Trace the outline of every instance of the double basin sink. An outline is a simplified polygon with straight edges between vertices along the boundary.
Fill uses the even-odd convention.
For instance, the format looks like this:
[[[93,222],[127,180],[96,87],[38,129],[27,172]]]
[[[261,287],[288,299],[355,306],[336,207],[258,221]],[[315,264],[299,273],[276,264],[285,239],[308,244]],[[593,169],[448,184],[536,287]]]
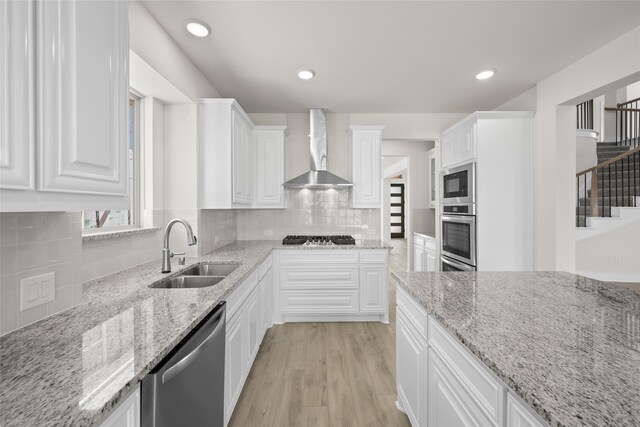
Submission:
[[[211,286],[217,284],[239,267],[237,264],[199,264],[186,269],[177,276],[157,282],[149,286],[152,288],[202,288]]]

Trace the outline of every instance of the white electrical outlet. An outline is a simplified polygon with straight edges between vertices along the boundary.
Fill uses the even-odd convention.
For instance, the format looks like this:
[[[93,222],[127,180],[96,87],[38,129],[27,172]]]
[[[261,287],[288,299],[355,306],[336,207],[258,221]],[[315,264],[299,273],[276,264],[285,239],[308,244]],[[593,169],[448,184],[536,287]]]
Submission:
[[[273,236],[273,230],[269,229],[270,230],[264,230],[264,235],[267,236]]]
[[[20,312],[52,301],[55,299],[55,275],[54,271],[49,273],[20,280]]]

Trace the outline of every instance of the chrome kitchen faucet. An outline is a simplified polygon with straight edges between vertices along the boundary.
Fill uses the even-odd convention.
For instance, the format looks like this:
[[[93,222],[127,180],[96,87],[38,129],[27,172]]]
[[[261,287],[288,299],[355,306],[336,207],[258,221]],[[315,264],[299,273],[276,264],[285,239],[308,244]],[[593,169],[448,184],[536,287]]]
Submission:
[[[169,246],[169,238],[171,229],[175,223],[179,223],[183,224],[187,232],[187,242],[189,246],[193,246],[197,243],[197,239],[193,232],[192,228],[188,222],[182,219],[172,219],[167,225],[165,230],[164,239],[164,247],[162,251],[162,273],[167,273],[171,272],[171,258],[176,255],[185,255],[185,253],[171,253]]]

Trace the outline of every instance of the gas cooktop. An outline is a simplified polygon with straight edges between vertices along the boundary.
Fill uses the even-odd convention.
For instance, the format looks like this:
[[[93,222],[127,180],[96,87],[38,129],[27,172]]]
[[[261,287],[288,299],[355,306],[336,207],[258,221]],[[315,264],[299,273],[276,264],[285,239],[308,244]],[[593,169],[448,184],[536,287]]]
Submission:
[[[308,245],[306,246],[315,245],[355,245],[355,239],[349,235],[327,235],[321,236],[299,235],[288,235],[283,240],[283,245]]]

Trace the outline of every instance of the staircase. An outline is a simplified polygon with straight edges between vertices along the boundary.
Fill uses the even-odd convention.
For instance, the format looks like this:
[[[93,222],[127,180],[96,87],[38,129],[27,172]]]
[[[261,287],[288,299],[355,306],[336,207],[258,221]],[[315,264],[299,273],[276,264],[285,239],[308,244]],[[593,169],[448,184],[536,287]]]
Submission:
[[[640,217],[634,210],[640,211],[640,112],[638,106],[640,99],[636,99],[605,110],[616,113],[616,142],[601,142],[597,144],[597,166],[577,173],[577,191],[576,226],[580,228],[590,228],[612,220],[619,219],[623,216],[631,218]],[[578,116],[580,124],[581,111],[579,107]]]

